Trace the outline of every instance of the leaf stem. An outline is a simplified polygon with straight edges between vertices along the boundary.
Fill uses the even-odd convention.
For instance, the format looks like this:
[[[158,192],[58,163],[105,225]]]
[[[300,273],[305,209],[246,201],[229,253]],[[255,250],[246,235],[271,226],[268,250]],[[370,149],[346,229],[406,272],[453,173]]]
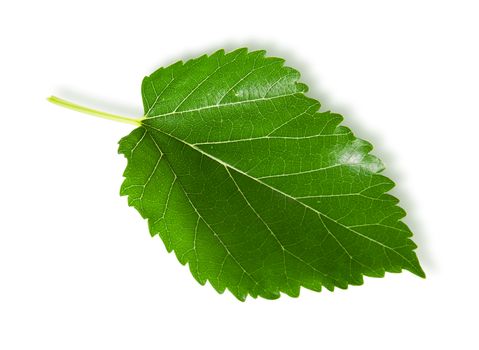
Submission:
[[[131,124],[138,126],[141,125],[142,117],[141,119],[122,116],[117,115],[85,107],[54,96],[50,96],[47,100],[52,103],[66,108],[87,114],[106,119],[124,123]]]

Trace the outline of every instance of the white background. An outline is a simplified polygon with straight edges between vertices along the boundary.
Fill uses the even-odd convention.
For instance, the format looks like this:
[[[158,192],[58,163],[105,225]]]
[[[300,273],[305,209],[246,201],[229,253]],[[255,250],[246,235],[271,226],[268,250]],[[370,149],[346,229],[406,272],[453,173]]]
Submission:
[[[0,349],[281,349],[320,348],[363,349],[478,348],[478,214],[479,46],[479,11],[473,1],[402,1],[396,3],[381,1],[233,1],[190,1],[80,1],[4,1],[0,6],[0,170]],[[284,296],[275,301],[249,299],[243,304],[227,293],[219,296],[209,285],[202,288],[172,254],[168,254],[159,238],[150,238],[145,220],[118,195],[126,160],[117,154],[117,141],[132,129],[129,125],[98,119],[50,105],[45,99],[51,93],[105,111],[132,116],[142,115],[140,88],[142,78],[160,66],[222,48],[231,49],[245,46],[286,58],[287,64],[300,69],[313,97],[320,99],[324,108],[341,113],[357,135],[374,143],[376,153],[387,165],[386,174],[398,183],[393,192],[407,211],[406,223],[414,230],[418,256],[427,274],[425,281],[409,273],[388,274],[382,279],[366,278],[363,286],[317,294],[303,289],[299,299]]]

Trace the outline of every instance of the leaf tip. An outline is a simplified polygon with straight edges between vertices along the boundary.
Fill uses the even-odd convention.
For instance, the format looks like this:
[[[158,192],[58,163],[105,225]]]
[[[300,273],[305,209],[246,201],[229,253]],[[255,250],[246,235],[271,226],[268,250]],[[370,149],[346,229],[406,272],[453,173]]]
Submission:
[[[419,277],[423,279],[426,279],[426,275],[424,271],[420,265],[418,264],[415,270],[414,274],[415,274]]]

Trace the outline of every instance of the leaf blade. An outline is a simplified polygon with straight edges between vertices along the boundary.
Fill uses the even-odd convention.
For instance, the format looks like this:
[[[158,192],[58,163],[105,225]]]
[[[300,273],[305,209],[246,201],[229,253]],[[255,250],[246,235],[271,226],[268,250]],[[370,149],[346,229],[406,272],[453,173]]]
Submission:
[[[369,154],[372,148],[370,144],[355,137],[348,128],[339,125],[343,117],[329,112],[318,112],[320,103],[305,96],[306,86],[298,82],[299,72],[283,66],[283,60],[264,57],[264,53],[240,50],[227,54],[222,51],[184,63],[162,68],[145,79],[142,86],[146,117],[139,128],[120,142],[120,150],[129,160],[121,191],[149,222],[151,235],[159,233],[169,251],[174,250],[181,263],[189,263],[191,273],[203,285],[207,280],[221,293],[227,288],[241,301],[248,295],[275,299],[283,292],[296,297],[301,286],[316,290],[362,284],[364,275],[382,277],[386,271],[398,272],[405,268],[420,276],[425,276],[414,252],[415,244],[408,238],[413,234],[400,219],[405,215],[396,198],[386,194],[395,184],[379,173],[384,167],[379,159]],[[237,68],[237,75],[230,75]]]

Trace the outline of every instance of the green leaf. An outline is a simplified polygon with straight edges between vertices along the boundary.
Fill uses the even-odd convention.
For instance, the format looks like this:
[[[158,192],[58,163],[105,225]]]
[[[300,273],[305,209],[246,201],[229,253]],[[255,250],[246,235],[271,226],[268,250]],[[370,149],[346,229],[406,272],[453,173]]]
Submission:
[[[386,193],[395,185],[392,181],[379,173],[384,169],[381,161],[370,153],[372,145],[355,137],[347,127],[341,126],[342,116],[328,111],[319,111],[321,103],[306,96],[307,86],[298,82],[300,75],[296,70],[284,66],[281,58],[265,57],[265,51],[248,52],[245,48],[225,54],[224,50],[159,69],[142,81],[142,92],[145,114],[140,126],[121,140],[119,150],[128,160],[121,192],[148,222],[150,234],[160,236],[169,252],[174,251],[179,261],[188,265],[193,275],[201,285],[208,281],[221,294],[226,288],[242,301],[248,296],[276,299],[282,292],[294,297],[299,295],[301,286],[317,291],[324,287],[330,290],[363,284],[363,276],[383,277],[386,272],[399,272],[404,269],[424,278],[424,273],[414,252],[416,246],[410,239],[412,233],[401,220],[405,215],[396,198]]]
[[[425,276],[414,252],[415,244],[409,239],[411,232],[400,219],[406,214],[397,204],[397,199],[386,193],[395,183],[378,173],[384,168],[379,159],[369,154],[372,145],[355,137],[348,128],[339,125],[343,117],[330,112],[319,112],[320,103],[306,96],[307,86],[298,82],[299,74],[296,70],[283,66],[283,59],[265,57],[265,51],[248,52],[241,49],[227,54],[223,51],[160,69],[144,79],[142,89],[145,117],[142,126],[120,141],[120,151],[129,159],[121,192],[148,221],[151,235],[159,234],[169,251],[174,251],[182,265],[188,263],[193,276],[203,285],[207,280],[221,293],[227,288],[241,301],[248,295],[276,298],[283,292],[291,296],[299,296],[300,286],[319,291],[323,286],[331,290],[336,286],[342,288],[363,283],[363,275],[382,277],[386,271],[397,272],[406,269],[420,276]]]

